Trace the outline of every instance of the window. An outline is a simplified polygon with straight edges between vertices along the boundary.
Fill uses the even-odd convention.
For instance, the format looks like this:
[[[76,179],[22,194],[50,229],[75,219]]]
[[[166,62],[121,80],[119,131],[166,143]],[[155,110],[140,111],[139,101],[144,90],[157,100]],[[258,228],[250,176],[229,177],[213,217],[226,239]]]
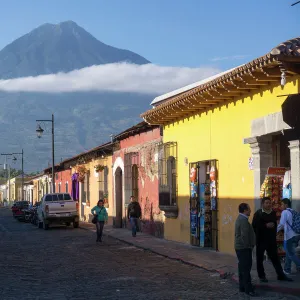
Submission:
[[[108,197],[108,167],[105,166],[103,170],[100,172],[99,173],[99,199],[104,199]]]
[[[126,153],[124,159],[124,169],[125,188],[125,203],[129,205],[130,198],[132,195],[136,196],[137,201],[138,199],[138,175],[139,157],[139,153],[137,152],[129,152],[131,153]]]
[[[177,206],[177,142],[168,142],[170,143],[161,144],[159,148],[159,206]]]
[[[60,194],[48,195],[45,196],[45,201],[48,202],[53,201],[57,201],[72,200],[69,194],[61,193]]]
[[[90,172],[89,169],[85,175],[85,179],[83,185],[83,202],[87,203],[87,205],[89,205],[90,197]]]
[[[65,192],[68,193],[68,182],[66,182],[65,185]]]
[[[58,193],[62,192],[61,191],[61,183],[59,183],[58,186]]]

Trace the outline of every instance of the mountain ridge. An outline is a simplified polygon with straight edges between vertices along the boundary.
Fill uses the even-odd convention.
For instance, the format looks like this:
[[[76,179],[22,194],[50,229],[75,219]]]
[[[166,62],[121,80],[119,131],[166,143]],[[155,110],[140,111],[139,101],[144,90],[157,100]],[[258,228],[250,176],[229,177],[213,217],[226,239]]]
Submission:
[[[73,21],[66,21],[56,24],[46,23],[34,29],[28,33],[18,38],[14,41],[3,48],[0,52],[0,79],[7,79],[30,76],[35,76],[62,72],[66,72],[94,65],[122,62],[134,63],[139,65],[150,63],[147,59],[131,51],[114,47],[101,42],[83,28]]]
[[[1,153],[19,152],[23,147],[24,153],[25,172],[40,171],[47,167],[51,160],[51,141],[49,127],[42,139],[37,139],[35,129],[37,119],[50,119],[53,112],[55,116],[55,162],[75,155],[109,140],[109,135],[120,132],[140,121],[139,115],[149,107],[152,96],[132,93],[95,92],[61,93],[50,94],[46,93],[32,93],[20,92],[10,93],[0,92],[0,134],[1,138],[0,149]],[[13,78],[72,71],[93,65],[117,62],[130,62],[136,64],[148,64],[148,60],[133,52],[116,48],[105,44],[99,41],[84,29],[71,20],[57,24],[46,23],[34,29],[3,48],[0,52],[0,79]]]

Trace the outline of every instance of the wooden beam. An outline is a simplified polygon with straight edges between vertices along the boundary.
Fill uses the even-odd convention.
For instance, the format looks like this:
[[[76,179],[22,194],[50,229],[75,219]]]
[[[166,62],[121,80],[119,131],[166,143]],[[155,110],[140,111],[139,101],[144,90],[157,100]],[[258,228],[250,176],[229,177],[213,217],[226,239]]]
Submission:
[[[295,75],[297,74],[298,76],[300,73],[300,63],[298,64],[296,64],[288,62],[282,62],[282,65],[286,71],[287,72],[289,72]]]
[[[259,85],[255,86],[254,85],[252,86],[247,85],[246,83],[242,81],[232,80],[230,81],[227,82],[227,83],[232,85],[238,89],[241,90],[258,89],[260,86]]]

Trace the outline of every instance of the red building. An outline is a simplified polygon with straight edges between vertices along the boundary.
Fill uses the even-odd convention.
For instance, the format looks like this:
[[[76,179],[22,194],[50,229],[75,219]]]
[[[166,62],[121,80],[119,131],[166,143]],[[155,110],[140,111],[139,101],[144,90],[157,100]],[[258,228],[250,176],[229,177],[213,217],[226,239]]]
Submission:
[[[142,122],[122,132],[114,137],[114,150],[112,162],[113,164],[113,188],[115,215],[114,225],[117,227],[130,227],[126,218],[127,208],[130,201],[130,196],[133,195],[140,203],[142,210],[142,219],[140,225],[141,231],[163,238],[163,213],[159,208],[158,170],[159,147],[162,142],[162,137],[160,127],[148,125],[146,122]]]
[[[71,178],[72,174],[72,170],[73,169],[69,168],[65,170],[61,164],[59,164],[55,166],[55,192],[58,193],[62,192],[62,193],[66,192],[71,194],[72,184]],[[51,167],[44,170],[44,173],[49,175],[51,177],[52,169]]]

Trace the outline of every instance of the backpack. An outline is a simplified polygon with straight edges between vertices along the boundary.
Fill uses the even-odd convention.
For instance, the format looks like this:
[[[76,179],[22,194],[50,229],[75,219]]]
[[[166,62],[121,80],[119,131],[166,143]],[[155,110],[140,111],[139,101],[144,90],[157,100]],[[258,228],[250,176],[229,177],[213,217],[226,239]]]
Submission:
[[[296,234],[300,234],[300,213],[295,211],[296,210],[291,209],[287,209],[292,213],[292,222],[291,226],[287,221],[287,223],[290,227]]]

